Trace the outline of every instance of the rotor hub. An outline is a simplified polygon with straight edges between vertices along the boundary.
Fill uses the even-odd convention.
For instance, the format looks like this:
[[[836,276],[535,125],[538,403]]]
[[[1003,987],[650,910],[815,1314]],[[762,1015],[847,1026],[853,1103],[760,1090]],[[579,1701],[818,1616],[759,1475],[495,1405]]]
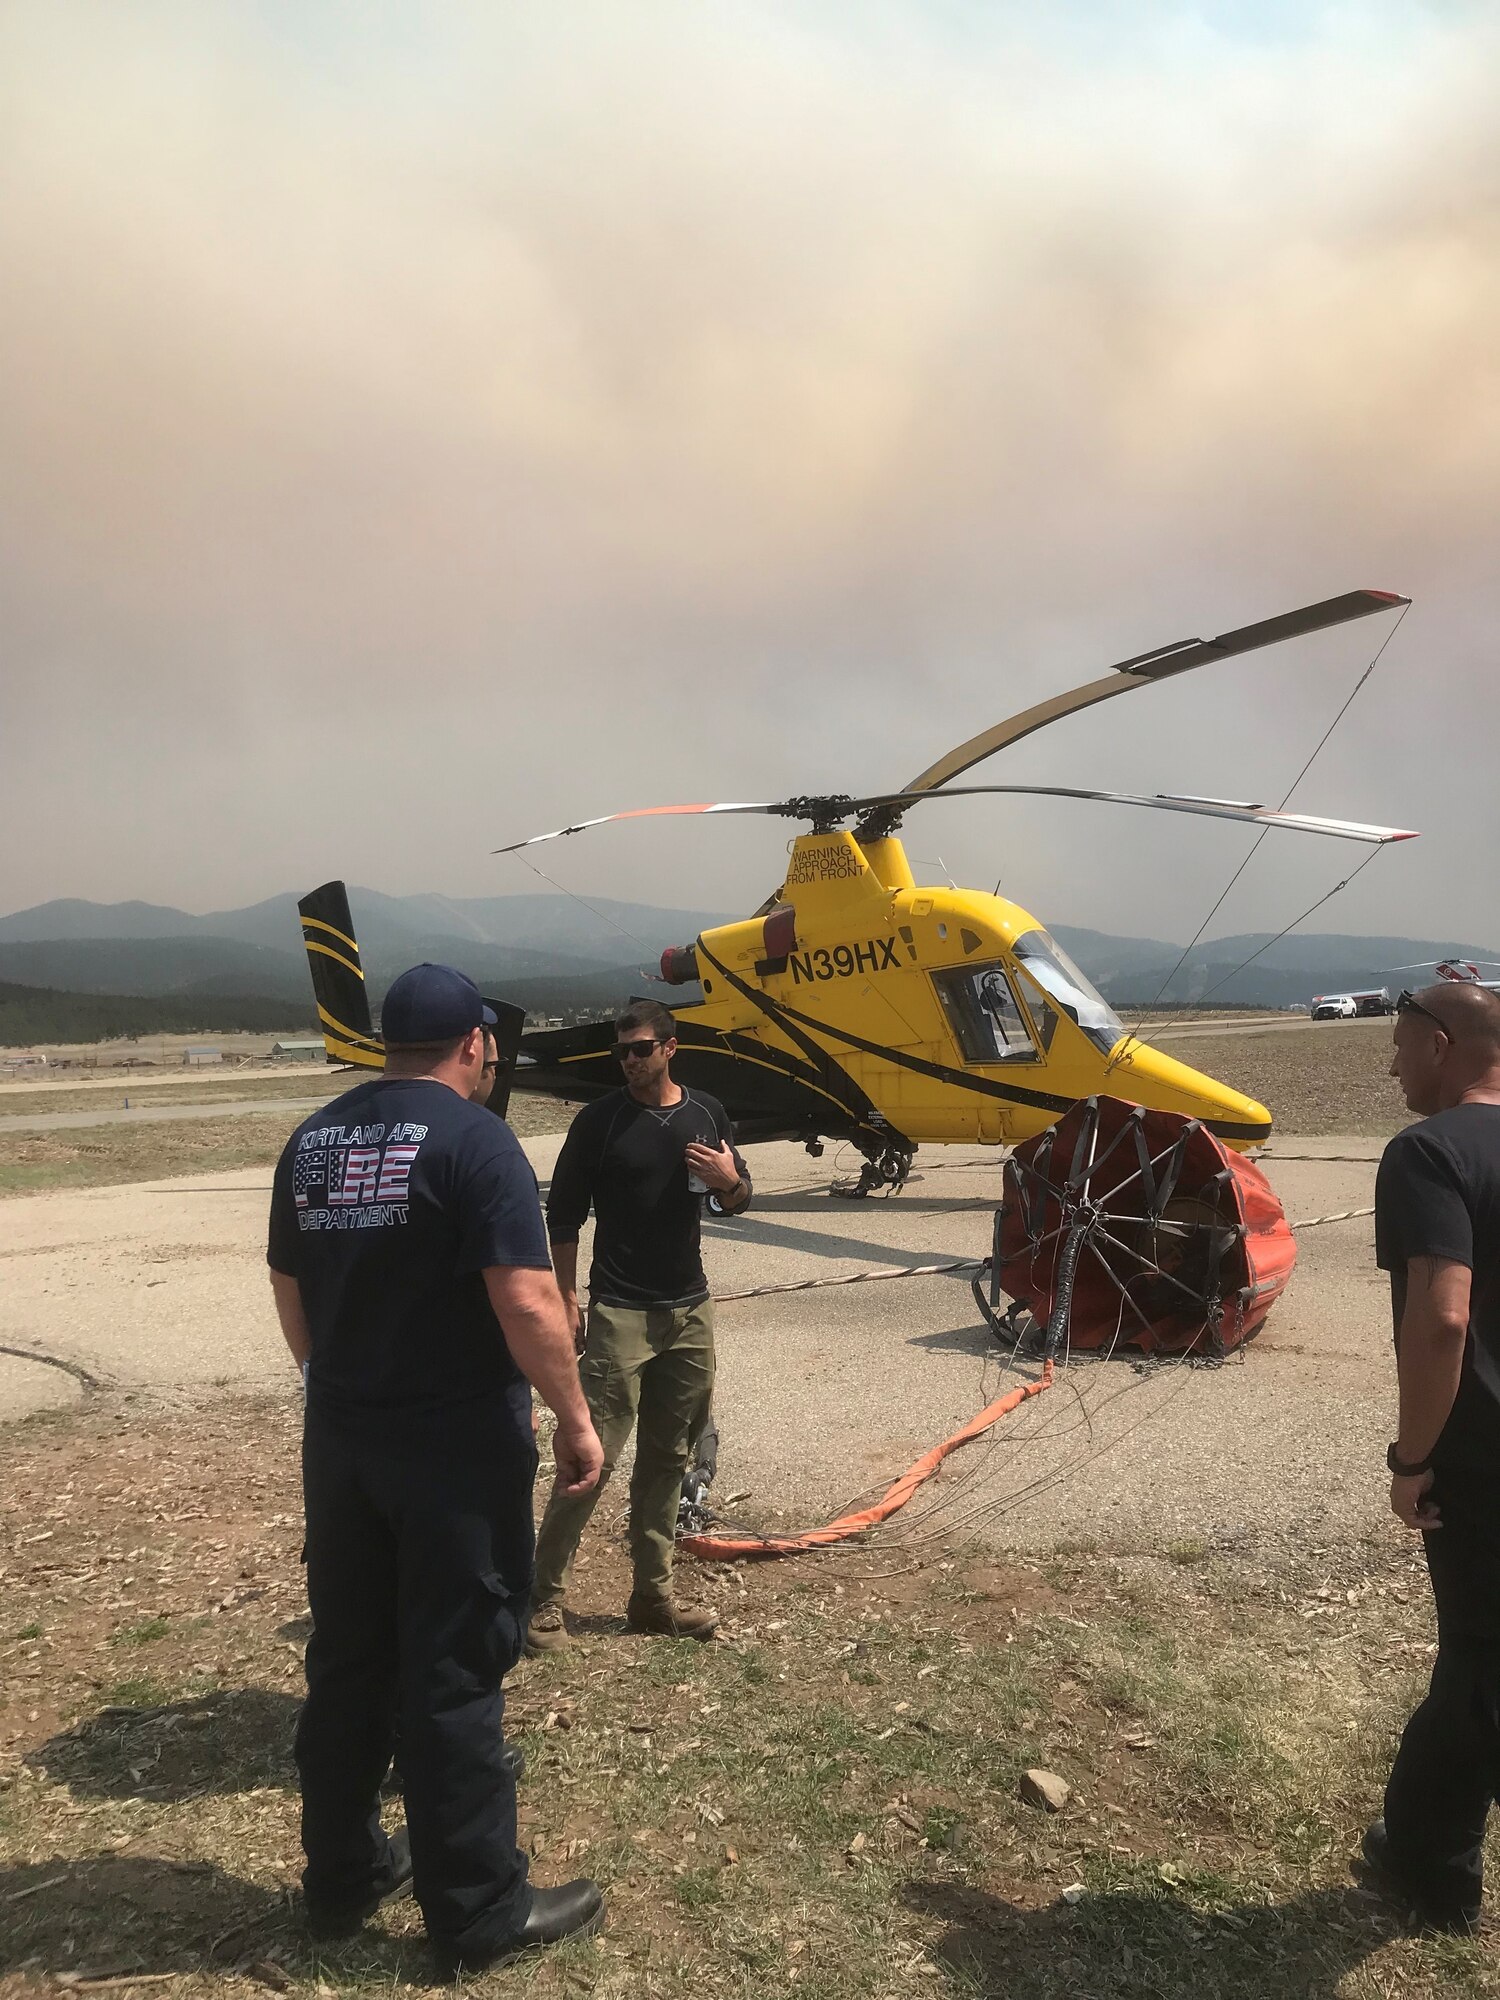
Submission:
[[[813,833],[827,833],[835,830],[848,818],[855,804],[854,795],[846,793],[824,795],[801,795],[787,799],[773,809],[779,816],[810,822]]]

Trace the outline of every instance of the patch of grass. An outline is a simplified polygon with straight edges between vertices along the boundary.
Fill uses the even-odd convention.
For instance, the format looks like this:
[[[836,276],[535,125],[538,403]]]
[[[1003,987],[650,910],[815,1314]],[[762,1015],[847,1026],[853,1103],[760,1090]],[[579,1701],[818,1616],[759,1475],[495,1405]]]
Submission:
[[[1206,1560],[1210,1552],[1207,1543],[1197,1537],[1185,1537],[1168,1544],[1165,1550],[1166,1557],[1176,1565],[1184,1567],[1198,1564]]]
[[[922,1825],[922,1837],[933,1851],[956,1853],[963,1843],[964,1820],[958,1812],[946,1806],[936,1806],[928,1811]]]
[[[161,1616],[154,1616],[118,1630],[110,1636],[110,1644],[117,1647],[143,1645],[159,1640],[167,1636],[171,1629],[171,1620]]]
[[[1076,1561],[1081,1558],[1093,1558],[1101,1553],[1101,1544],[1096,1536],[1084,1535],[1061,1540],[1052,1545],[1051,1554],[1058,1564],[1065,1565]]]
[[[1261,1837],[1267,1836],[1287,1794],[1295,1793],[1298,1773],[1292,1761],[1269,1742],[1259,1718],[1215,1705],[1209,1700],[1185,1704],[1172,1740],[1171,1759],[1178,1782],[1195,1793],[1205,1806],[1216,1808],[1235,1824],[1250,1822]]]
[[[40,1622],[32,1621],[12,1635],[16,1641],[26,1641],[40,1639],[43,1635],[43,1628]]]
[[[1242,1900],[1242,1890],[1232,1877],[1220,1871],[1186,1867],[1172,1860],[1109,1856],[1092,1858],[1085,1869],[1085,1883],[1095,1894],[1130,1894],[1157,1902],[1188,1903],[1200,1909],[1227,1909]]]
[[[150,1708],[166,1706],[174,1699],[174,1690],[163,1680],[151,1674],[139,1674],[117,1681],[107,1689],[105,1698],[109,1705],[124,1708]]]
[[[678,1902],[687,1910],[702,1910],[720,1905],[726,1900],[722,1869],[709,1866],[689,1869],[675,1879],[674,1890]]]

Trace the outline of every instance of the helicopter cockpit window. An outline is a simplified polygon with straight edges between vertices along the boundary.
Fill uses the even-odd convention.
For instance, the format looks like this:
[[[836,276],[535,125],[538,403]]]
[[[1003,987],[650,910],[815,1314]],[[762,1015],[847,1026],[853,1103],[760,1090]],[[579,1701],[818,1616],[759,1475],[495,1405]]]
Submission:
[[[1041,930],[1034,930],[1016,938],[1012,950],[1025,973],[1043,988],[1052,1001],[1079,1026],[1101,1052],[1108,1054],[1127,1032],[1117,1015],[1080,970],[1050,935]]]
[[[999,962],[994,961],[934,972],[931,976],[967,1064],[989,1064],[1012,1061],[1036,1061],[1037,1050],[1006,973]]]
[[[1057,1008],[1034,979],[1023,972],[1019,981],[1019,987],[1043,1055],[1050,1052],[1057,1024],[1060,1016]]]

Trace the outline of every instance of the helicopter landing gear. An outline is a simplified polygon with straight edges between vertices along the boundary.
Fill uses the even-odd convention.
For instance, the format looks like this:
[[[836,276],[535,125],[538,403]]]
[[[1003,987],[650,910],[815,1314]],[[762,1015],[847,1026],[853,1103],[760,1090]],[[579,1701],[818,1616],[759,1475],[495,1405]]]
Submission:
[[[676,1531],[680,1534],[704,1533],[715,1519],[709,1506],[709,1491],[716,1474],[719,1436],[716,1422],[711,1410],[691,1448],[689,1464],[682,1481]]]
[[[831,1196],[842,1199],[864,1199],[882,1189],[897,1193],[904,1184],[910,1172],[915,1148],[889,1145],[876,1156],[865,1158],[857,1180],[831,1183],[829,1191]]]

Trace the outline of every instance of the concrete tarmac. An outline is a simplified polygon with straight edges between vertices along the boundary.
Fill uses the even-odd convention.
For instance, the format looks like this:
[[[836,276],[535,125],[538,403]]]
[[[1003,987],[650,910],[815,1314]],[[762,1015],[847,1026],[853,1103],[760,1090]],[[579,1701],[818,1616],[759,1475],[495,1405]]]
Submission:
[[[1293,1280],[1258,1339],[1223,1368],[1074,1358],[1051,1389],[961,1452],[882,1535],[882,1546],[910,1545],[941,1532],[974,1533],[1014,1547],[1097,1542],[1102,1548],[1274,1541],[1295,1552],[1375,1530],[1385,1521],[1384,1451],[1395,1409],[1387,1285],[1374,1268],[1368,1218],[1305,1231]],[[270,1174],[264,1169],[7,1200],[0,1272],[0,1422],[97,1395],[190,1403],[216,1392],[295,1389],[265,1280],[264,1241]],[[980,1323],[965,1276],[922,1277],[727,1303],[719,1308],[720,1497],[749,1490],[734,1511],[783,1528],[815,1526],[859,1493],[880,1488],[1031,1366],[1004,1361]],[[987,1253],[1000,1161],[983,1149],[933,1148],[902,1195],[857,1204],[832,1201],[825,1192],[835,1153],[816,1163],[791,1144],[752,1149],[758,1199],[747,1216],[705,1224],[705,1261],[715,1292]],[[1293,1221],[1371,1202],[1378,1141],[1285,1139],[1266,1163]],[[544,1181],[561,1141],[548,1134],[524,1142]]]

